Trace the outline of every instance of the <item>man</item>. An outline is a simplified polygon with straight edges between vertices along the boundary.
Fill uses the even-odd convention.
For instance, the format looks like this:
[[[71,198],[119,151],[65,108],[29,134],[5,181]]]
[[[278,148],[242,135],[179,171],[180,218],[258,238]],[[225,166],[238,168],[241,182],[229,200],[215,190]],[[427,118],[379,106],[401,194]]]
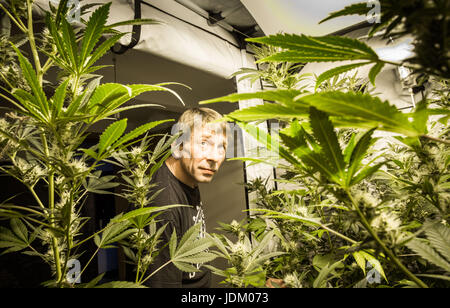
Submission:
[[[152,202],[152,206],[161,206],[173,204],[187,204],[191,207],[178,207],[167,210],[157,218],[160,222],[158,227],[168,223],[161,238],[163,244],[168,242],[174,229],[179,240],[186,231],[195,224],[201,224],[200,236],[204,236],[206,231],[202,205],[198,187],[198,183],[210,183],[225,158],[226,150],[226,122],[210,123],[221,118],[220,114],[210,108],[195,108],[184,111],[171,133],[176,134],[180,129],[184,133],[172,147],[172,154],[154,175],[152,181],[158,185],[154,191],[164,188]],[[191,287],[195,288],[210,287],[211,272],[199,264],[197,266],[202,272],[188,273],[182,272],[171,263],[153,275],[147,282],[147,286],[164,288],[175,287]],[[169,250],[167,246],[161,250],[149,270],[149,274],[158,269],[170,259]]]

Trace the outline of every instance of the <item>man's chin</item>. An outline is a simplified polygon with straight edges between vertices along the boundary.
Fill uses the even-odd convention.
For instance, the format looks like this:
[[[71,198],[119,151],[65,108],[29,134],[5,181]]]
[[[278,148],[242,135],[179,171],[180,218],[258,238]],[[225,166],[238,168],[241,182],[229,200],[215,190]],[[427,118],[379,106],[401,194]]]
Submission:
[[[213,176],[200,176],[202,177],[198,177],[197,180],[198,183],[209,183],[213,180]]]

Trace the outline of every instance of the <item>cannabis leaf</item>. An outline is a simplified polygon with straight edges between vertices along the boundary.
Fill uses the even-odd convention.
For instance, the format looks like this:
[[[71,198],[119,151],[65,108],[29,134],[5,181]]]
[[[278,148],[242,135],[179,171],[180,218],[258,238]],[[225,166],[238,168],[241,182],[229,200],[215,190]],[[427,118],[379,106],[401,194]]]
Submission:
[[[357,3],[348,6],[341,10],[336,12],[331,13],[328,17],[320,21],[319,24],[323,23],[331,19],[333,19],[341,16],[354,15],[365,15],[369,12],[370,8],[367,3]]]
[[[450,228],[439,223],[426,223],[423,228],[427,237],[428,241],[424,241],[420,239],[416,238],[406,244],[406,246],[418,254],[423,258],[442,269],[448,274],[450,271]],[[439,278],[449,280],[450,278],[448,275],[442,276],[434,275],[435,278]]]
[[[100,235],[96,234],[94,238],[94,241],[98,248],[112,248],[116,247],[112,244],[117,242],[136,232],[136,229],[129,229],[131,223],[128,221],[117,222],[111,221],[106,227]]]
[[[292,89],[287,90],[285,89],[278,89],[274,90],[267,90],[249,93],[237,93],[224,96],[217,98],[206,100],[199,102],[199,104],[207,104],[221,102],[237,102],[242,100],[261,99],[266,101],[270,101],[279,102],[286,106],[290,105],[294,102],[296,97],[305,92],[304,91]]]
[[[380,262],[371,254],[368,251],[364,250],[360,250],[362,251],[357,251],[352,254],[359,267],[363,270],[365,276],[366,274],[366,270],[367,262],[369,262],[374,269],[387,281],[385,274]]]
[[[116,141],[118,140],[125,130],[127,125],[127,119],[123,119],[113,123],[101,134],[99,142],[99,155],[103,154],[108,148],[110,146]]]
[[[13,45],[14,50],[15,50],[19,60],[22,73],[31,89],[32,93],[28,93],[20,89],[14,89],[12,93],[32,115],[40,121],[47,122],[49,118],[49,105],[45,94],[42,87],[40,85],[38,77],[33,67],[29,61],[23,55],[17,47]]]
[[[316,88],[323,82],[333,77],[361,66],[370,64],[374,64],[370,74],[370,81],[374,84],[376,75],[380,72],[384,65],[374,50],[364,43],[358,40],[345,37],[330,36],[316,37],[303,35],[287,34],[278,34],[260,38],[253,38],[247,39],[247,41],[259,43],[282,48],[282,51],[265,58],[257,60],[257,62],[297,62],[303,63],[314,62],[328,62],[352,60],[352,61],[359,60],[364,61],[358,63],[341,66],[327,71],[321,74],[318,78],[316,84]]]
[[[345,165],[341,149],[333,126],[326,113],[319,111],[311,106],[310,113],[310,121],[314,136],[317,140],[322,150],[323,158],[329,162],[328,166],[330,170],[333,174],[337,174],[340,179],[343,179],[345,171],[344,169]]]
[[[186,207],[189,205],[174,204],[176,205],[171,205],[155,207],[146,207],[138,209],[133,210],[125,214],[121,215],[119,215],[111,219],[112,222],[116,223],[120,223],[128,221],[134,218],[139,216],[146,215],[156,212],[163,211],[171,208],[178,207]]]
[[[216,258],[215,254],[205,251],[212,245],[212,241],[207,237],[199,239],[201,224],[196,224],[189,229],[182,237],[177,245],[177,237],[176,230],[173,232],[169,242],[169,248],[171,261],[179,270],[186,272],[197,272],[200,270],[191,264],[195,263],[203,263],[211,261]]]
[[[16,218],[12,218],[10,221],[10,229],[0,226],[0,248],[9,248],[2,252],[2,254],[23,250],[29,246],[33,240],[35,236],[29,237],[28,232],[26,227],[20,219]]]
[[[370,124],[378,129],[402,134],[411,137],[416,137],[422,134],[412,124],[409,120],[407,115],[401,112],[394,106],[390,105],[388,101],[382,101],[378,98],[367,94],[347,92],[349,93],[337,92],[326,92],[322,93],[317,93],[301,97],[299,100],[327,113],[331,116],[341,117],[348,120],[356,120],[355,125],[359,125],[358,120],[366,124]]]
[[[277,104],[269,103],[265,103],[265,104],[234,111],[226,115],[224,119],[228,119],[243,122],[248,122],[265,120],[272,119],[283,119],[287,120],[293,118],[302,118],[307,117],[308,113],[308,108],[299,105],[295,106],[285,106]]]
[[[113,146],[115,148],[121,146],[145,133],[155,127],[159,125],[164,123],[174,121],[172,120],[163,120],[159,121],[156,121],[147,123],[140,126],[134,129],[130,132],[126,134],[118,140],[117,140]]]

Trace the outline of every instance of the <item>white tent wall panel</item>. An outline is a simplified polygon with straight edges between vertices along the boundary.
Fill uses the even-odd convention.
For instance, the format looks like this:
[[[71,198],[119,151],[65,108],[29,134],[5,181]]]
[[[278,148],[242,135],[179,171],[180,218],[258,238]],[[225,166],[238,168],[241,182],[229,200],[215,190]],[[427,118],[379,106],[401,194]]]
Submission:
[[[317,36],[330,34],[336,31],[358,23],[364,21],[364,17],[354,15],[338,18],[330,22],[326,22],[322,24],[318,24],[321,20],[327,17],[329,13],[340,10],[350,4],[364,2],[360,0],[317,0],[315,1],[307,0],[240,0],[258,23],[266,35],[276,34],[280,32],[302,34]]]
[[[209,33],[196,28],[186,23],[156,10],[143,4],[142,13],[143,18],[153,18],[165,22],[161,25],[143,26],[142,41],[136,48],[151,52],[176,62],[195,67],[216,75],[226,78],[228,77],[239,68],[239,61],[240,57],[239,50],[226,41],[215,36]],[[236,43],[233,37],[227,32],[219,27],[209,27],[207,31],[217,32],[221,32],[216,34],[231,42]],[[185,10],[196,16],[192,17],[182,17],[182,19],[191,21],[201,18],[206,25],[206,20],[189,11],[183,7],[180,7]],[[156,2],[162,2],[167,3],[172,1],[152,1],[152,4],[157,5],[161,8]],[[179,4],[173,3],[174,6]]]
[[[249,162],[245,162],[246,170],[246,177],[247,183],[260,177],[264,180],[268,178],[273,180],[274,176],[274,171],[272,166],[267,164],[252,164]],[[243,141],[244,155],[247,157],[251,157],[256,153],[260,152],[261,147],[260,143],[247,133],[243,131]],[[240,80],[242,75],[236,76],[237,88],[238,93],[248,93],[261,91],[261,86],[259,82],[251,83],[249,79]],[[241,50],[241,67],[256,69],[255,58],[245,50]],[[252,99],[252,100],[239,101],[239,109],[242,109],[263,104],[263,100],[259,99]],[[267,121],[256,125],[259,129],[266,133],[268,132],[268,126]],[[252,201],[255,197],[252,193],[249,197],[249,208],[256,208]],[[273,188],[273,181],[268,181],[268,189]]]
[[[153,0],[142,3],[142,19],[154,19],[162,23],[158,25],[142,25],[141,39],[135,49],[150,53],[187,65],[203,70],[222,77],[227,78],[239,68],[240,62],[240,54],[239,49],[232,45],[237,45],[235,38],[227,31],[221,27],[208,25],[207,20],[173,0]],[[110,24],[134,18],[134,0],[84,0],[81,4],[100,3],[112,2],[108,23]],[[120,26],[117,30],[131,33],[122,37],[121,44],[126,45],[130,44],[132,26]],[[35,2],[47,10],[49,0],[39,0]],[[150,4],[160,10],[154,8],[146,4]]]

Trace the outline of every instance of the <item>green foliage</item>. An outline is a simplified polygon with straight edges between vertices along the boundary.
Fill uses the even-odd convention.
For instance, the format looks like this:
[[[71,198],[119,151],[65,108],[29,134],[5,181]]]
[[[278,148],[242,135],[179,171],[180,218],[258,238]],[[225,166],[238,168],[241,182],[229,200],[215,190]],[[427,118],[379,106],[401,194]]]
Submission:
[[[432,278],[436,278],[446,280],[450,280],[450,227],[437,223],[426,223],[423,228],[428,239],[428,243],[416,238],[406,244],[409,248],[418,254],[427,261],[439,267],[446,275],[437,275],[423,274],[423,276],[428,276]]]
[[[330,115],[334,124],[340,127],[350,127],[371,128],[375,127],[379,130],[398,133],[411,137],[425,136],[425,131],[419,131],[409,119],[407,115],[401,112],[387,101],[382,101],[378,98],[371,95],[351,92],[346,93],[330,91],[306,95],[302,96],[300,91],[296,92],[292,91],[287,92],[284,90],[261,91],[263,92],[240,94],[233,94],[215,99],[208,100],[201,102],[204,104],[228,101],[232,102],[247,99],[260,98],[273,100],[277,104],[267,104],[233,112],[227,115],[225,119],[246,122],[251,122],[257,120],[259,115],[261,119],[275,118],[286,120],[289,118],[304,118],[308,115],[307,110],[311,106]],[[435,110],[438,114],[444,112]],[[432,109],[425,112],[432,112]]]
[[[300,170],[304,170],[311,174],[318,172],[326,179],[339,185],[344,189],[347,189],[373,174],[382,166],[382,162],[375,165],[361,165],[361,161],[366,156],[369,146],[373,143],[372,136],[373,130],[369,131],[358,140],[358,142],[346,148],[346,156],[350,157],[344,162],[344,156],[332,124],[329,119],[327,114],[311,107],[310,113],[310,125],[313,135],[308,134],[304,128],[299,122],[295,121],[287,128],[280,133],[281,144],[264,135],[255,127],[249,124],[242,126],[244,130],[254,137],[261,136],[258,140],[265,147],[270,150],[278,150],[281,157],[291,163]]]
[[[252,209],[248,224],[242,226],[246,232],[262,234],[272,232],[278,236],[272,251],[285,251],[284,255],[272,259],[270,263],[261,266],[267,277],[282,279],[287,287],[331,287],[426,286],[442,286],[448,279],[444,272],[447,266],[448,246],[441,238],[448,227],[449,174],[448,85],[448,73],[448,55],[442,57],[448,48],[448,40],[436,42],[445,34],[444,14],[425,17],[418,8],[426,2],[400,3],[387,0],[382,2],[382,24],[374,24],[373,29],[384,30],[384,37],[414,35],[416,57],[397,64],[380,59],[373,49],[359,40],[335,36],[315,37],[291,34],[280,34],[247,40],[261,45],[266,52],[256,55],[262,72],[246,71],[253,83],[258,76],[276,88],[252,93],[233,94],[207,100],[201,103],[230,102],[252,99],[263,99],[264,104],[235,111],[225,116],[225,120],[233,121],[269,151],[271,159],[252,156],[238,159],[269,164],[277,168],[277,190],[267,190],[265,180],[259,179],[247,184],[248,191],[256,193],[256,209]],[[368,84],[375,85],[376,78],[386,64],[399,66],[403,64],[417,72],[432,74],[418,79],[426,80],[423,98],[410,113],[403,112],[388,101],[382,101]],[[286,87],[294,75],[285,68],[296,63],[352,61],[342,66],[336,66],[316,77],[316,83],[308,85],[306,81]],[[370,9],[365,3],[352,5],[342,11],[330,15],[329,19],[350,14],[366,15]],[[282,128],[278,134],[268,134],[257,127],[254,122],[277,119]],[[344,75],[365,65],[373,65],[365,79]],[[425,39],[422,34],[433,31],[426,40],[435,40],[433,52],[429,46],[419,51],[418,47]],[[432,1],[426,10],[445,9],[444,1]],[[238,272],[230,263],[230,273],[225,270],[217,273],[230,279]],[[423,224],[428,240],[417,239]],[[434,56],[438,57],[441,67],[428,63]],[[226,247],[233,247],[230,241],[219,249],[226,257]],[[394,32],[394,27],[402,23],[404,32]],[[441,229],[426,228],[430,220]],[[411,249],[421,255],[428,263],[417,255],[411,255]],[[411,20],[424,20],[419,22],[410,25]],[[242,70],[235,75],[247,73]]]
[[[111,223],[106,226],[103,231],[101,237],[97,234],[94,238],[94,241],[98,248],[113,248],[116,246],[110,245],[119,241],[124,238],[135,232],[135,230],[128,228],[130,224],[128,221],[125,221],[120,223]]]
[[[402,113],[394,106],[389,104],[387,101],[383,102],[378,98],[365,94],[355,93],[325,92],[309,95],[301,98],[302,101],[312,106],[333,116],[345,119],[347,121],[353,121],[366,127],[372,125],[377,126],[378,129],[402,134],[407,136],[414,137],[422,133],[417,131],[409,121],[406,115]]]
[[[242,228],[243,226],[234,221],[229,225],[222,223],[222,229],[230,231],[237,236],[237,241],[233,242],[224,235],[213,234],[211,239],[217,249],[214,253],[218,256],[227,260],[228,265],[227,269],[223,270],[210,265],[206,266],[215,274],[226,278],[221,282],[233,287],[246,287],[250,285],[256,287],[263,287],[266,282],[266,271],[263,266],[267,261],[283,254],[283,252],[275,251],[266,251],[274,237],[274,231],[260,233],[257,239],[253,237],[252,241]]]
[[[201,224],[196,224],[187,231],[182,237],[177,245],[177,238],[176,231],[173,232],[169,242],[169,246],[171,261],[179,270],[186,272],[196,272],[200,270],[191,264],[199,264],[211,261],[217,257],[214,254],[206,251],[212,244],[211,239],[206,237],[204,238],[199,238]]]
[[[281,89],[291,89],[298,88],[299,83],[305,80],[310,75],[298,73],[304,65],[294,63],[284,62],[278,62],[270,61],[272,62],[260,63],[258,69],[243,68],[231,75],[230,77],[240,76],[239,81],[249,79],[252,85],[256,81],[260,80],[265,83],[265,87]],[[260,46],[254,45],[250,45],[251,50],[253,51],[258,59],[263,59],[281,50],[280,48],[264,45]]]
[[[413,43],[414,47],[414,56],[405,60],[405,63],[412,65],[415,72],[438,76],[446,79],[450,78],[450,73],[449,54],[450,44],[448,38],[450,27],[447,20],[449,15],[449,6],[448,1],[435,0],[431,1],[424,0],[400,2],[393,0],[380,0],[380,14],[379,18],[381,22],[373,24],[369,33],[370,36],[374,36],[377,32],[381,32],[384,38],[390,37],[394,39],[411,35],[416,38]],[[373,8],[365,3],[357,3],[349,6],[337,12],[330,14],[331,15],[320,22],[322,23],[335,18],[348,15],[358,15],[367,16],[369,12]]]
[[[334,276],[338,275],[335,271],[336,268],[343,267],[343,265],[341,261],[337,261],[336,263],[330,264],[328,263],[321,268],[321,269],[318,276],[317,277],[314,281],[313,286],[315,288],[323,288],[326,286],[328,279],[331,279],[327,276],[331,275]]]
[[[2,252],[2,254],[11,252],[18,251],[25,249],[30,245],[36,236],[36,234],[29,235],[27,228],[23,222],[20,219],[14,218],[10,220],[10,225],[11,229],[3,228],[5,227],[0,227],[1,232],[0,233],[0,248],[9,248]]]
[[[127,119],[123,119],[118,121],[117,121],[112,124],[104,131],[100,137],[99,144],[99,155],[100,155],[109,147],[120,138],[120,137],[124,132],[126,128],[127,123]]]
[[[266,37],[248,39],[248,41],[264,44],[280,48],[282,50],[265,58],[258,60],[259,62],[286,61],[296,63],[341,61],[350,60],[360,60],[364,61],[356,64],[345,65],[326,71],[317,79],[316,88],[324,81],[332,77],[365,65],[374,64],[369,75],[371,83],[374,84],[376,75],[380,72],[385,63],[379,58],[375,51],[365,44],[355,39],[340,37],[329,36],[325,37],[314,37],[302,35],[297,35],[279,34]]]
[[[182,102],[178,94],[165,86],[174,83],[125,85],[114,83],[100,84],[101,76],[92,74],[103,67],[94,65],[125,34],[114,30],[116,26],[157,23],[153,20],[132,20],[107,25],[111,3],[86,5],[81,8],[82,17],[94,8],[88,20],[81,18],[82,27],[70,24],[65,17],[69,14],[68,0],[60,1],[58,7],[51,5],[43,21],[33,20],[32,1],[10,1],[0,3],[0,8],[17,27],[22,35],[12,37],[10,33],[0,33],[0,72],[1,100],[8,112],[0,118],[0,158],[3,162],[0,171],[20,181],[36,201],[28,205],[13,204],[13,197],[0,203],[0,219],[10,220],[10,228],[0,227],[0,246],[2,253],[21,252],[27,255],[40,258],[49,265],[53,279],[43,285],[55,287],[73,287],[75,283],[68,278],[68,261],[86,253],[84,244],[92,239],[97,249],[78,275],[82,275],[100,249],[122,246],[126,255],[136,267],[136,282],[111,282],[101,285],[102,275],[82,286],[85,287],[132,287],[141,286],[148,268],[159,251],[161,234],[166,226],[156,229],[156,218],[161,212],[177,205],[161,207],[148,207],[156,193],[149,181],[170,153],[170,145],[176,137],[162,136],[155,146],[150,144],[157,137],[150,135],[150,130],[169,120],[147,123],[127,132],[127,119],[117,120],[111,116],[130,109],[157,106],[153,104],[123,105],[146,92],[162,91],[172,94]],[[134,209],[111,220],[103,229],[87,234],[82,230],[89,218],[81,216],[83,206],[89,193],[115,194],[126,199]],[[94,146],[86,149],[80,147],[92,130],[94,123],[110,121]],[[117,174],[105,176],[99,168],[105,161],[120,168]],[[56,80],[45,80],[51,68],[58,72]],[[48,200],[34,189],[38,184],[47,191]],[[124,180],[123,191],[115,191],[120,176]],[[35,32],[33,28],[38,21],[44,29],[41,33]],[[23,46],[29,47],[25,53]]]

